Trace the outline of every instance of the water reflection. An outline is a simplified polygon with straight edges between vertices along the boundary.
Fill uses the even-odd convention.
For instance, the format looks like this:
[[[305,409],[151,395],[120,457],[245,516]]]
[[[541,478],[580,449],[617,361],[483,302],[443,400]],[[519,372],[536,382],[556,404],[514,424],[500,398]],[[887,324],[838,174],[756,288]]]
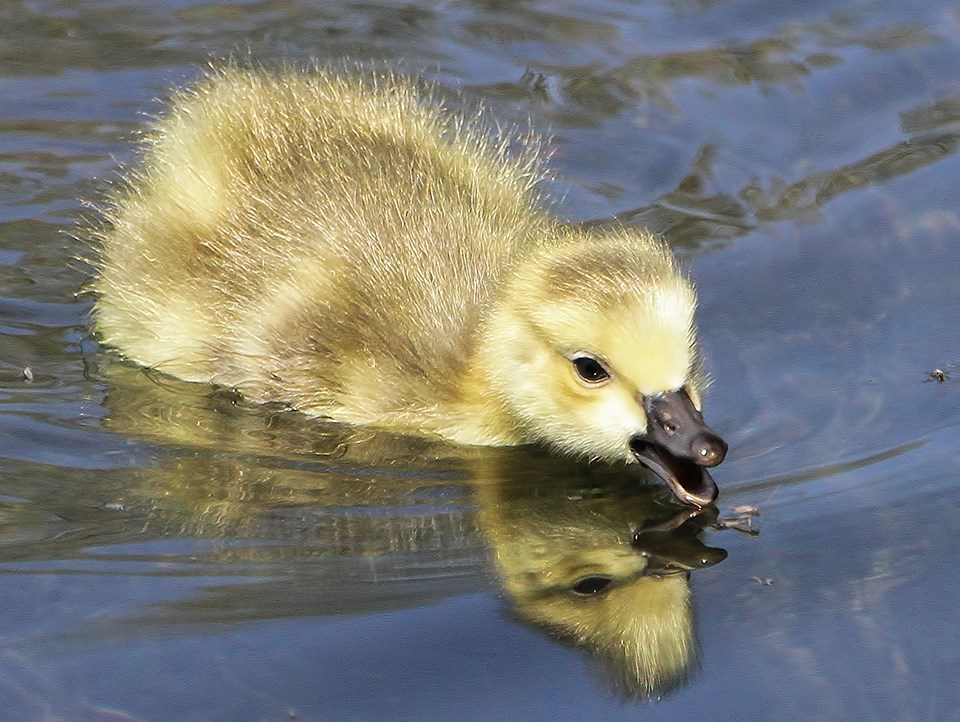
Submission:
[[[715,513],[676,509],[654,489],[637,487],[636,480],[611,475],[581,492],[564,483],[528,479],[525,483],[510,483],[509,477],[482,481],[478,486],[479,522],[492,548],[500,578],[517,617],[592,653],[607,682],[622,695],[634,699],[666,694],[686,680],[695,667],[696,647],[688,571],[711,566],[726,558],[726,551],[703,546],[697,534],[715,519]]]
[[[188,599],[158,604],[146,617],[124,620],[120,627],[272,619],[284,616],[354,614],[420,605],[485,586],[488,554],[515,617],[591,655],[606,686],[632,700],[663,695],[689,679],[698,662],[688,572],[722,562],[727,552],[703,545],[698,534],[715,521],[715,513],[676,506],[669,491],[643,474],[574,464],[528,450],[467,449],[340,425],[323,424],[289,412],[247,408],[234,397],[107,362],[109,427],[159,444],[159,464],[141,471],[116,505],[143,510],[142,534],[228,540],[227,546],[190,548],[184,573],[205,562],[227,579]],[[123,565],[123,555],[107,548],[96,556]],[[107,636],[123,632],[113,623],[96,633]]]

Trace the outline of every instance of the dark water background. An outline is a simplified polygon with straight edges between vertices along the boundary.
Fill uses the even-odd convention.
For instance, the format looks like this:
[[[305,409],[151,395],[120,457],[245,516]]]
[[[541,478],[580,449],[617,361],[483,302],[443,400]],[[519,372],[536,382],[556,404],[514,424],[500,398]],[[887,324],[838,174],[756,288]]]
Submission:
[[[951,553],[958,539],[960,433],[960,160],[960,4],[937,0],[844,1],[412,2],[6,0],[0,4],[0,720],[830,719],[960,720],[960,578]],[[132,138],[174,85],[188,82],[208,60],[234,53],[268,62],[353,58],[424,74],[502,121],[550,132],[558,211],[575,222],[618,218],[666,233],[701,289],[700,329],[714,379],[707,417],[732,442],[729,458],[717,471],[722,516],[741,503],[759,507],[759,536],[700,528],[712,520],[696,518],[669,531],[673,508],[658,487],[522,451],[485,455],[336,427],[234,404],[235,399],[128,368],[97,348],[86,321],[84,248],[71,235],[79,217],[134,156]],[[647,692],[595,648],[617,620],[658,613],[632,577],[599,598],[577,598],[560,572],[585,554],[628,560],[649,551],[675,568],[706,567],[691,572],[696,639],[686,672]],[[541,618],[560,609],[581,635]],[[524,597],[530,579],[562,580]],[[651,581],[665,589],[682,575]],[[935,367],[951,378],[930,382]]]

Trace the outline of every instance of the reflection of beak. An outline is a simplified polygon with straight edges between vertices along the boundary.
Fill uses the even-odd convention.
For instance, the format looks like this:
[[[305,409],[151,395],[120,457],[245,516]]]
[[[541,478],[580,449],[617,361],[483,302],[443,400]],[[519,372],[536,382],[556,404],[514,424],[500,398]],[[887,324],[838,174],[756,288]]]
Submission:
[[[698,538],[699,532],[716,519],[717,513],[714,506],[706,510],[688,510],[665,520],[649,520],[634,532],[630,546],[647,558],[647,566],[644,574],[650,576],[664,576],[712,566],[726,559],[728,553],[724,549],[705,546]]]
[[[647,432],[631,439],[630,448],[636,459],[650,468],[665,480],[678,499],[685,503],[701,507],[711,504],[718,495],[717,486],[705,468],[720,465],[726,454],[728,446],[705,422],[685,391],[678,390],[644,398],[643,403],[647,418]]]
[[[638,535],[633,542],[633,547],[648,558],[644,574],[648,576],[666,576],[672,574],[688,574],[690,570],[702,569],[718,564],[727,558],[726,549],[707,547],[694,538],[686,539],[665,538],[661,539]]]

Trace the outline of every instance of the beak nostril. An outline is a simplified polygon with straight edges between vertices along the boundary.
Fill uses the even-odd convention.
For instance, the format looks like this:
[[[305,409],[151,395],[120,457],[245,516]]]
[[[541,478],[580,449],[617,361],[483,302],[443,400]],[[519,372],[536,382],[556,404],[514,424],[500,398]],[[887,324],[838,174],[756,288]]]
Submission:
[[[699,465],[711,467],[719,464],[723,461],[726,451],[726,445],[722,440],[717,437],[709,437],[701,436],[694,441],[692,445],[692,450],[694,458]]]

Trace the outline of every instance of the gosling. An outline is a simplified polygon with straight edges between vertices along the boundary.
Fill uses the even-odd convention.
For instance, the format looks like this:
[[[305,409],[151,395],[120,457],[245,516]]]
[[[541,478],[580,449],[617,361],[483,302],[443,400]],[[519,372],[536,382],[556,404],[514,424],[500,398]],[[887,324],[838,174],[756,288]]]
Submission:
[[[103,341],[135,362],[184,379],[236,388],[249,400],[283,402],[306,414],[479,445],[544,444],[563,454],[614,462],[642,462],[664,478],[680,501],[702,507],[717,498],[717,488],[706,469],[722,462],[728,446],[704,422],[700,412],[703,383],[695,337],[695,294],[662,239],[639,229],[589,230],[563,225],[544,210],[536,188],[542,176],[535,148],[512,155],[509,137],[494,138],[479,121],[451,113],[413,83],[393,75],[228,67],[208,73],[192,90],[177,93],[166,116],[147,134],[142,163],[113,198],[99,233],[99,275],[94,282],[96,327]]]

